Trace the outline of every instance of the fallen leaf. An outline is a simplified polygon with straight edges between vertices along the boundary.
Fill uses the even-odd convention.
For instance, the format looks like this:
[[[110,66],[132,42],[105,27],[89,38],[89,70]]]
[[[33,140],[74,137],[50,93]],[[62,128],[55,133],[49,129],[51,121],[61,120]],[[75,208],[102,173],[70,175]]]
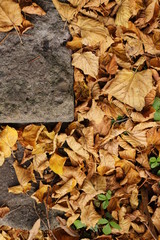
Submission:
[[[19,26],[21,26],[21,24],[23,20],[22,13],[21,15],[21,10],[19,4],[12,0],[1,0],[0,3],[0,32],[7,32]]]
[[[60,1],[56,0],[52,0],[53,3],[61,17],[63,21],[71,21],[77,13],[77,9],[72,7],[69,5],[65,3],[61,3]]]
[[[84,223],[87,227],[88,230],[89,228],[93,227],[93,229],[101,217],[95,210],[92,202],[91,201],[90,205],[85,206],[82,210],[81,213],[81,219],[82,223]]]
[[[63,167],[65,163],[66,159],[66,157],[62,157],[56,153],[54,153],[51,157],[49,161],[49,165],[52,171],[59,175],[62,175],[63,173]]]
[[[72,178],[67,181],[69,182],[67,182],[54,192],[56,192],[56,195],[52,196],[55,198],[59,198],[63,196],[68,193],[69,193],[73,190],[77,183],[77,181],[73,178]]]
[[[130,1],[128,0],[123,0],[121,4],[116,15],[116,17],[115,21],[116,25],[125,26],[123,27],[128,27],[128,21],[130,18],[132,14],[131,10]]]
[[[8,207],[0,207],[0,218],[2,218],[7,214],[11,211],[10,210]]]
[[[26,187],[27,184],[29,184],[27,183],[31,181],[36,182],[36,181],[33,171],[33,164],[31,163],[29,167],[26,169],[25,169],[20,165],[19,164],[17,160],[16,160],[13,164],[16,174],[17,177],[19,182],[22,187]]]
[[[152,73],[150,69],[139,72],[135,73],[135,72],[124,69],[123,68],[111,82],[109,86],[105,91],[104,89],[104,93],[107,93],[115,97],[119,100],[135,108],[137,111],[141,111],[145,105],[145,98],[152,88]]]
[[[33,193],[31,197],[35,199],[37,203],[41,203],[45,200],[44,199],[47,195],[51,188],[51,186],[49,185],[45,185],[40,182],[40,186],[38,190]]]
[[[21,185],[10,187],[8,188],[8,192],[16,194],[25,193],[31,190],[31,183],[27,183],[26,185],[22,186]]]
[[[18,139],[18,134],[16,130],[15,129],[8,126],[6,126],[0,133],[0,151],[4,153],[4,157],[6,158],[10,157],[11,156],[11,152],[13,147],[16,143]],[[1,154],[2,158],[3,158],[3,157]]]
[[[28,239],[29,240],[33,240],[36,236],[38,233],[40,227],[40,223],[41,221],[39,218],[34,224],[31,230],[30,229],[30,233]]]
[[[131,225],[136,232],[140,234],[145,232],[145,230],[146,230],[144,225],[142,224],[131,223]]]
[[[72,56],[73,60],[72,61],[72,65],[80,69],[84,72],[84,74],[92,76],[93,78],[97,78],[96,77],[98,74],[99,58],[96,56],[91,52],[85,52],[83,53],[74,53]]]
[[[37,4],[33,2],[32,4],[28,6],[24,6],[22,9],[23,12],[29,14],[35,14],[40,16],[44,16],[46,14],[44,10]]]

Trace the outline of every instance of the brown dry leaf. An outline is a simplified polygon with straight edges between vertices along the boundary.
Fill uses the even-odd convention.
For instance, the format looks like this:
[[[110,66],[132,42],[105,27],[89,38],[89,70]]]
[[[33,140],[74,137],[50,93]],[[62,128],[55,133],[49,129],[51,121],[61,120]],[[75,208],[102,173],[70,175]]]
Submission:
[[[3,165],[3,155],[4,153],[4,157],[6,158],[11,156],[12,149],[13,147],[16,143],[18,139],[18,134],[16,130],[15,129],[8,126],[6,126],[0,133],[0,152],[4,152],[1,154],[2,162]]]
[[[151,129],[147,131],[147,141],[148,145],[157,145],[155,146],[160,145],[160,129],[158,129],[155,127],[153,128],[151,128]]]
[[[142,153],[138,154],[138,155],[136,159],[137,162],[142,165],[145,169],[149,171],[150,169],[149,161],[148,158],[147,153]]]
[[[132,190],[130,198],[130,202],[132,209],[134,209],[135,210],[138,206],[139,202],[138,197],[138,189],[136,185],[135,185]]]
[[[69,147],[76,153],[85,159],[89,159],[89,155],[87,151],[83,148],[81,144],[77,142],[73,136],[68,136],[70,137],[67,137],[66,141]]]
[[[16,194],[25,193],[31,190],[31,183],[27,183],[26,185],[22,186],[21,185],[10,187],[8,188],[8,192]]]
[[[102,176],[102,175],[107,174],[108,171],[110,174],[111,170],[113,172],[115,168],[115,160],[111,154],[110,154],[105,150],[101,149],[99,152],[100,157],[100,161],[101,161],[98,167],[97,168],[98,173]]]
[[[130,4],[130,1],[128,0],[123,0],[121,3],[121,4],[116,15],[115,24],[118,25],[123,26],[127,28],[128,26],[128,21],[132,15]]]
[[[73,166],[78,166],[79,163],[81,166],[82,162],[83,164],[84,158],[79,155],[75,152],[67,148],[64,148],[64,150],[67,154]]]
[[[40,186],[38,190],[37,191],[33,193],[31,197],[35,199],[37,203],[41,203],[45,200],[44,199],[47,195],[51,188],[51,186],[49,185],[45,185],[40,182]]]
[[[122,180],[120,184],[122,185],[127,184],[129,185],[134,184],[138,184],[141,180],[141,178],[138,172],[132,168],[130,168],[130,169],[123,180]]]
[[[20,7],[19,4],[12,0],[0,0],[0,32],[7,32],[19,26],[21,26],[22,20],[23,20]]]
[[[84,72],[84,74],[92,76],[95,79],[98,74],[99,60],[100,59],[91,52],[86,52],[82,53],[74,53],[72,56],[73,60],[72,61],[72,65],[80,69]]]
[[[36,182],[36,181],[33,171],[33,164],[31,163],[29,167],[26,169],[25,169],[20,165],[19,164],[17,160],[13,163],[13,164],[17,177],[19,182],[22,187],[26,187],[27,184],[29,184],[27,183],[31,181]]]
[[[66,182],[67,181],[71,178],[75,178],[77,182],[80,186],[83,184],[84,180],[86,177],[85,173],[78,167],[76,168],[70,166],[70,167],[65,166],[63,169],[63,173],[64,174],[60,175],[62,179]]]
[[[152,220],[154,225],[159,233],[160,233],[160,208],[156,208],[156,209],[152,217]]]
[[[56,153],[54,153],[51,157],[49,161],[49,165],[52,171],[59,175],[62,175],[63,173],[63,167],[67,158],[66,157],[62,157]]]
[[[10,210],[8,207],[0,207],[0,218],[2,218],[7,214],[11,211]]]
[[[46,126],[40,125],[42,126],[37,126],[33,124],[26,126],[23,131],[22,134],[22,138],[23,136],[22,142],[25,146],[29,145],[33,147],[37,146],[36,145],[37,140],[41,132],[44,128]]]
[[[159,2],[158,4],[158,0],[149,0],[147,3],[147,8],[145,10],[145,23],[150,22],[154,16],[155,12],[155,8],[158,8]]]
[[[33,240],[36,236],[37,235],[40,228],[40,224],[41,220],[39,218],[34,224],[31,230],[30,229],[30,233],[28,239],[29,240]]]
[[[42,178],[43,178],[43,174],[44,170],[48,168],[49,166],[49,161],[48,161],[46,153],[41,153],[43,154],[37,154],[33,157],[32,155],[33,159],[33,162],[34,170],[38,172],[39,172],[39,173],[41,177]]]
[[[115,55],[113,55],[110,62],[107,64],[106,69],[109,74],[116,74],[116,73],[118,69],[118,65],[117,64]]]
[[[68,41],[66,45],[68,47],[72,49],[73,50],[77,50],[81,48],[82,48],[82,39],[76,36],[74,36],[72,40],[73,41]]]
[[[72,178],[67,181],[69,182],[67,182],[54,192],[56,192],[56,195],[53,195],[54,198],[59,198],[63,196],[68,193],[69,193],[73,190],[77,183],[77,181],[73,178]]]
[[[81,213],[81,219],[82,223],[83,223],[87,226],[87,230],[88,229],[92,227],[96,227],[95,226],[101,217],[95,210],[92,202],[91,201],[90,205],[85,206],[82,210]]]
[[[78,218],[80,214],[73,214],[72,216],[67,219],[67,226],[70,227],[75,221],[76,219],[77,221],[77,217]]]
[[[23,12],[29,14],[35,14],[40,16],[44,16],[46,13],[45,12],[40,6],[33,2],[32,4],[28,6],[24,6],[22,9]]]
[[[92,46],[103,43],[106,43],[106,49],[114,42],[109,34],[108,30],[104,25],[104,24],[100,22],[93,19],[94,18],[89,18],[82,16],[78,15],[77,20],[73,21],[72,22],[70,27],[73,29],[74,29],[74,33],[78,34],[80,33],[82,40],[82,44],[90,46]]]
[[[53,3],[61,17],[63,21],[68,21],[68,22],[72,20],[77,13],[77,9],[72,7],[68,4],[64,3],[59,2],[61,1],[56,0],[52,0]]]
[[[127,216],[129,217],[125,216],[127,211],[125,207],[122,207],[119,211],[119,224],[121,228],[121,234],[126,233],[128,233],[131,225],[131,220],[129,216]]]
[[[136,232],[140,234],[145,232],[146,229],[145,228],[144,224],[141,224],[131,223],[131,225]]]
[[[119,100],[133,107],[138,111],[141,111],[145,105],[145,98],[147,94],[151,91],[153,85],[152,84],[152,73],[150,69],[139,72],[135,73],[135,72],[124,69],[123,68],[111,82],[109,86],[104,91],[104,93],[107,93],[115,97]]]

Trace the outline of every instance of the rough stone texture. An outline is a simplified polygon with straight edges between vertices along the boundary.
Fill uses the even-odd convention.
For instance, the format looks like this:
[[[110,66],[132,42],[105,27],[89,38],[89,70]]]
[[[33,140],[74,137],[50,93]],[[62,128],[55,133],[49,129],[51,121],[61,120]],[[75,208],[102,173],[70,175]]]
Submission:
[[[5,162],[1,168],[0,166],[0,206],[7,206],[10,208],[10,212],[2,219],[0,219],[0,225],[5,225],[10,226],[17,229],[21,229],[30,230],[37,219],[40,217],[43,221],[41,221],[41,229],[45,230],[47,229],[47,225],[46,210],[44,204],[36,204],[35,200],[28,196],[32,193],[26,194],[16,194],[8,193],[8,187],[19,185],[14,169],[12,165],[12,164],[14,160],[11,156],[11,158],[5,160]],[[49,219],[52,230],[58,226],[58,222],[56,220],[56,216],[58,215],[62,215],[62,212],[61,212],[54,210],[50,210],[49,215]],[[20,160],[22,155],[23,155],[23,149],[20,149],[17,155],[17,159]]]
[[[22,46],[14,29],[0,46],[0,123],[18,123],[41,122],[68,122],[73,120],[74,116],[73,82],[73,70],[71,64],[71,53],[65,46],[66,41],[71,37],[65,23],[61,19],[56,10],[51,0],[41,0],[35,1],[47,12],[46,16],[41,17],[32,15],[30,20],[34,24],[34,28],[26,32],[22,37],[23,44]],[[0,33],[0,42],[6,35],[6,33]]]

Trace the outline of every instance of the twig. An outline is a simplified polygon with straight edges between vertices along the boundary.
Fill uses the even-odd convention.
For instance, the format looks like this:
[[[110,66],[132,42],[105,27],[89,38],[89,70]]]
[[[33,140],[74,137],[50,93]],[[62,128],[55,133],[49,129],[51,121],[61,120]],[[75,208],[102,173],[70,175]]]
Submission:
[[[28,61],[28,63],[33,62],[41,57],[40,56],[39,54],[38,56]]]
[[[0,41],[0,45],[6,40],[11,33],[10,32]]]

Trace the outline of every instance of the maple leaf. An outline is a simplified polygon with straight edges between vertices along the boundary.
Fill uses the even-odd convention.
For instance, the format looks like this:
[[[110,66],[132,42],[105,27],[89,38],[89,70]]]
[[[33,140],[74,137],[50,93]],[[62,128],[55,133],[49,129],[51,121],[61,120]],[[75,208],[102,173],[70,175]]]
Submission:
[[[145,105],[145,98],[152,88],[152,74],[151,70],[146,70],[139,72],[134,72],[129,70],[123,69],[117,75],[111,82],[108,88],[104,92],[109,94],[115,97],[119,100],[133,107],[138,111],[141,111]]]
[[[85,52],[83,53],[75,53],[72,55],[73,59],[72,61],[72,65],[80,69],[84,72],[84,74],[92,76],[93,78],[97,78],[96,77],[98,74],[99,58],[95,56],[92,52]]]
[[[9,31],[18,26],[21,26],[23,19],[21,12],[21,8],[20,8],[19,4],[12,0],[0,0],[0,32],[5,32]]]

